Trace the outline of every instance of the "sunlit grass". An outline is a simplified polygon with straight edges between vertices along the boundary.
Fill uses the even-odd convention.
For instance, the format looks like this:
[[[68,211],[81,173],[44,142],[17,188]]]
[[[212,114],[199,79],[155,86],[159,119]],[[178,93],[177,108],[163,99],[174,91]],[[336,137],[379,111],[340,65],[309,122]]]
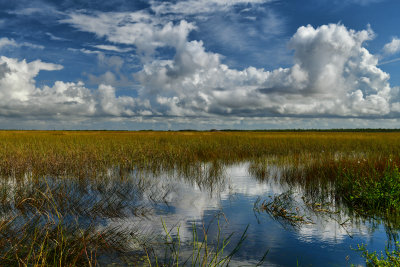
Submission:
[[[219,132],[213,133],[201,132],[87,132],[51,131],[47,132],[33,131],[22,132],[4,131],[0,133],[0,173],[4,176],[12,176],[21,177],[28,173],[37,176],[49,175],[53,176],[70,175],[83,178],[96,177],[104,172],[111,166],[118,166],[121,170],[146,168],[154,171],[162,169],[169,169],[183,167],[188,164],[193,164],[199,161],[206,162],[220,161],[229,162],[237,162],[267,156],[275,157],[279,160],[285,159],[291,163],[295,163],[309,159],[328,159],[339,157],[365,158],[385,162],[392,155],[392,160],[397,162],[399,158],[400,139],[398,133],[291,133],[279,132],[275,133],[251,132]]]

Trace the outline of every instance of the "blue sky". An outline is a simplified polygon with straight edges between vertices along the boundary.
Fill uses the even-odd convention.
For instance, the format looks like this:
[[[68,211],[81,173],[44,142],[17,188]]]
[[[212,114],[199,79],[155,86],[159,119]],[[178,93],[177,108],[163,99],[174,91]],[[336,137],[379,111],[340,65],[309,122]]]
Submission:
[[[239,0],[133,1],[125,0],[95,1],[72,0],[10,1],[0,0],[0,128],[35,129],[186,129],[232,128],[241,129],[308,128],[398,128],[400,111],[400,15],[400,1],[391,0]]]

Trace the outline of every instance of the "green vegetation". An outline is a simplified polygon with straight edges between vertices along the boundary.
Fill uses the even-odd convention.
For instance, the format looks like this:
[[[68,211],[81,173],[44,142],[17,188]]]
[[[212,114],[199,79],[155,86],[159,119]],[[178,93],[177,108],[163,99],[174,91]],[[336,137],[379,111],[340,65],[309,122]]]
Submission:
[[[400,245],[397,241],[395,249],[391,251],[387,248],[386,247],[385,253],[380,253],[380,255],[376,252],[369,252],[366,247],[365,245],[359,245],[357,250],[361,251],[363,255],[363,256],[366,260],[366,265],[369,266],[383,267],[400,266]]]
[[[224,165],[250,161],[249,172],[260,180],[275,178],[294,187],[301,187],[305,193],[308,205],[317,211],[320,203],[328,203],[339,209],[345,209],[364,218],[381,218],[395,228],[399,228],[400,190],[400,134],[396,132],[328,132],[301,131],[253,132],[228,131],[204,132],[165,132],[143,131],[139,132],[65,131],[0,131],[0,265],[27,265],[31,266],[52,265],[96,265],[100,256],[104,262],[140,262],[147,258],[153,264],[158,255],[146,250],[152,245],[141,234],[141,228],[135,231],[119,230],[103,226],[107,220],[122,219],[130,216],[143,217],[159,203],[163,202],[163,195],[152,187],[152,180],[162,173],[188,180],[212,192],[215,187],[224,181]],[[304,218],[285,208],[283,195],[278,202],[264,202],[264,210],[275,216],[298,222]],[[218,262],[226,256],[218,253],[220,248],[214,248],[219,259],[207,258],[207,264]],[[152,192],[150,201],[143,202],[145,190]]]
[[[338,195],[342,196],[345,201],[354,208],[358,208],[364,210],[374,210],[386,212],[400,212],[400,173],[396,165],[389,163],[382,173],[373,168],[350,170],[346,169],[340,170],[339,175]]]

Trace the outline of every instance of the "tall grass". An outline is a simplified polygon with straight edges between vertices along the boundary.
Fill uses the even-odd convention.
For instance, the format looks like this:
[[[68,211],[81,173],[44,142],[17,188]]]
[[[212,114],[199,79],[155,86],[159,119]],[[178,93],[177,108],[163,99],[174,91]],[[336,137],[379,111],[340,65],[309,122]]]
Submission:
[[[0,225],[0,235],[1,239],[0,244],[0,261],[3,266],[43,266],[52,265],[56,266],[73,265],[87,265],[91,266],[96,265],[96,256],[98,248],[104,241],[104,237],[99,233],[95,233],[91,227],[82,228],[76,223],[66,223],[66,218],[60,211],[52,192],[48,186],[45,191],[36,191],[37,197],[33,197],[18,199],[15,208],[24,212],[20,214],[16,213],[4,219],[4,213]]]
[[[154,172],[158,170],[184,167],[197,162],[209,162],[222,161],[231,163],[268,156],[287,160],[294,163],[311,158],[358,157],[364,156],[371,160],[385,163],[391,154],[393,161],[399,162],[400,137],[398,133],[289,133],[279,132],[275,133],[249,132],[218,132],[214,133],[202,132],[84,132],[56,131],[52,132],[30,131],[24,132],[2,131],[0,135],[0,174],[7,177],[11,176],[22,177],[27,173],[37,176],[49,175],[54,176],[70,175],[83,178],[96,177],[104,172],[111,166],[118,166],[122,172],[133,169],[150,169]]]

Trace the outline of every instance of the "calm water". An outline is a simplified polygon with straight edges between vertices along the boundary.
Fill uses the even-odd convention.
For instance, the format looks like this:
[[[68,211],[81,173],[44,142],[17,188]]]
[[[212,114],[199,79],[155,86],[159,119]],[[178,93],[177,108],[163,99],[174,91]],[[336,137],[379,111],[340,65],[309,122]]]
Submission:
[[[171,230],[180,227],[180,238],[182,243],[192,240],[192,228],[194,223],[200,232],[203,224],[210,227],[208,233],[209,237],[215,237],[218,231],[216,222],[218,215],[222,228],[222,234],[226,236],[234,232],[231,242],[232,246],[237,243],[244,230],[248,226],[247,237],[240,250],[234,257],[231,266],[255,265],[268,249],[269,251],[263,266],[326,266],[332,266],[365,265],[360,253],[351,249],[362,243],[366,244],[369,251],[377,250],[381,251],[385,249],[388,239],[384,226],[376,222],[367,222],[350,218],[343,211],[336,214],[322,213],[314,213],[306,209],[301,197],[303,192],[298,188],[292,188],[293,198],[301,213],[308,217],[314,224],[302,224],[293,226],[281,220],[276,220],[264,211],[257,211],[254,205],[258,199],[264,200],[288,191],[289,187],[278,180],[270,179],[263,182],[250,175],[248,170],[249,164],[244,163],[237,165],[225,167],[222,178],[211,186],[181,178],[174,178],[174,175],[160,175],[156,177],[148,177],[143,191],[142,202],[149,201],[154,208],[152,212],[143,217],[132,216],[128,218],[110,220],[107,224],[120,229],[138,228],[144,236],[155,236],[164,234],[161,219]]]

